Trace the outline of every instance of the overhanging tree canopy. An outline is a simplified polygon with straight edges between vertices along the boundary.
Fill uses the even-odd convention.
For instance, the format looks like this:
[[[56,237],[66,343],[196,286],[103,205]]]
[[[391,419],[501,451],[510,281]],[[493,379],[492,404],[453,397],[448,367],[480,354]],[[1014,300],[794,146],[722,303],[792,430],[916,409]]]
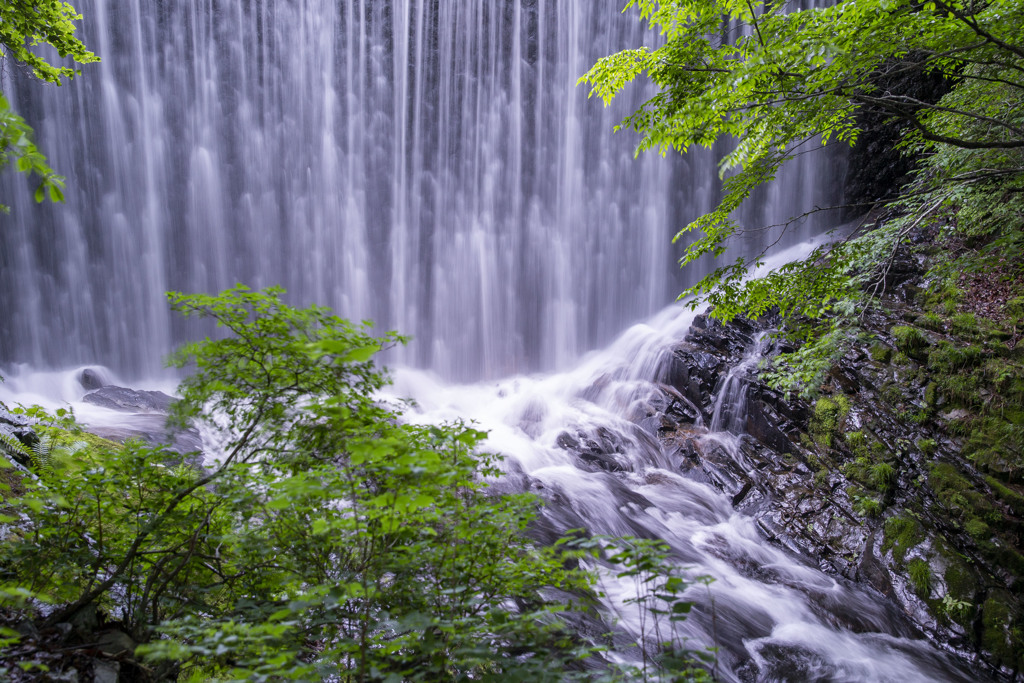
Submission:
[[[664,39],[662,47],[627,50],[601,59],[580,80],[592,86],[591,93],[608,103],[629,83],[642,77],[655,85],[659,92],[617,127],[641,134],[638,150],[685,151],[694,146],[709,147],[722,137],[737,140],[736,148],[721,161],[724,197],[717,208],[683,228],[677,238],[690,231],[700,233],[681,259],[683,266],[706,254],[722,255],[730,238],[743,228],[731,216],[756,186],[773,180],[782,164],[818,139],[854,145],[860,133],[858,114],[879,111],[907,125],[906,144],[928,152],[949,148],[975,154],[942,181],[974,183],[1021,173],[1020,150],[1024,148],[1024,4],[1018,0],[913,2],[909,0],[875,0],[840,3],[827,7],[795,11],[789,3],[748,0],[630,0],[626,9],[635,8]],[[877,244],[861,244],[813,257],[814,266],[793,265],[758,283],[741,283],[755,263],[741,260],[720,268],[687,291],[713,304],[718,317],[727,319],[741,313],[755,316],[776,305],[783,313],[822,317],[864,284],[864,267],[852,278],[850,262],[876,259],[886,251]],[[892,85],[908,74],[939,75],[949,80],[952,90],[938,102],[924,101]]]

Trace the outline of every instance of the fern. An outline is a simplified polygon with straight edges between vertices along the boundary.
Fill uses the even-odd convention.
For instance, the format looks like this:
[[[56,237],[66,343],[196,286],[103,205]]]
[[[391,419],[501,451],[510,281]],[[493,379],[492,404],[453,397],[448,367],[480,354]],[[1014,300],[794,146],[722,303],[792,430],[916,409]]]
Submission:
[[[31,452],[22,442],[12,435],[0,430],[0,451],[10,456],[17,458],[18,456],[31,460],[33,456]]]
[[[45,436],[32,445],[31,459],[34,467],[39,470],[50,470],[53,466],[53,451],[54,439],[49,436]]]

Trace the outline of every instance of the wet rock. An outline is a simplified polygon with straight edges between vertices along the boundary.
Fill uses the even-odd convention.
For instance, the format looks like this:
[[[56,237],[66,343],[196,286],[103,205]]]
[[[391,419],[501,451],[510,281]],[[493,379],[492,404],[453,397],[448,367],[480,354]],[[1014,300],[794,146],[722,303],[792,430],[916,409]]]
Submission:
[[[104,653],[115,656],[124,655],[133,655],[137,644],[132,638],[122,631],[118,630],[112,630],[101,634],[97,642],[97,648]]]
[[[159,391],[144,391],[115,386],[105,386],[85,395],[83,401],[101,407],[124,412],[163,413],[167,413],[174,400],[171,396]]]
[[[33,420],[23,415],[12,413],[0,403],[0,433],[11,439],[18,441],[27,448],[31,448],[38,440],[38,436],[33,428]]]
[[[574,454],[583,465],[583,469],[591,471],[602,470],[609,472],[624,472],[630,468],[621,458],[623,450],[620,438],[605,428],[599,428],[593,436],[580,431],[574,436],[565,431],[556,438],[556,444],[561,448]]]
[[[83,389],[90,391],[98,390],[107,384],[106,379],[99,370],[92,368],[86,368],[81,371],[78,376],[78,380]]]

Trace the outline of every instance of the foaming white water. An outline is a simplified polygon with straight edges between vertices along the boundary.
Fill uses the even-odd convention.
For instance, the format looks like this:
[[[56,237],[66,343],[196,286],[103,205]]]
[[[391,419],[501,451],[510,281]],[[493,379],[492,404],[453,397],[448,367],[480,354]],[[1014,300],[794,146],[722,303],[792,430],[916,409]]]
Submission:
[[[585,528],[596,534],[664,539],[672,549],[672,558],[692,576],[713,576],[711,587],[696,584],[685,596],[697,603],[690,618],[675,627],[691,648],[719,647],[719,678],[729,681],[965,681],[971,679],[951,659],[920,638],[893,608],[873,593],[822,573],[813,565],[766,541],[751,518],[736,512],[729,498],[710,486],[682,475],[673,456],[643,422],[646,404],[657,392],[658,369],[674,343],[682,339],[695,314],[677,304],[626,331],[604,351],[592,353],[562,374],[515,377],[496,382],[451,386],[424,372],[402,368],[396,372],[393,394],[414,398],[418,404],[406,414],[409,420],[435,423],[465,418],[490,434],[484,447],[505,455],[505,479],[545,499],[544,517],[559,529]],[[607,617],[635,640],[641,635],[641,617],[630,601],[638,596],[632,579],[618,578],[612,568],[599,565],[600,587],[607,596]],[[585,467],[566,445],[566,438],[600,440],[608,458],[603,468]],[[738,436],[724,431],[704,435],[743,465]],[[816,244],[806,243],[772,259],[772,268],[805,254]]]

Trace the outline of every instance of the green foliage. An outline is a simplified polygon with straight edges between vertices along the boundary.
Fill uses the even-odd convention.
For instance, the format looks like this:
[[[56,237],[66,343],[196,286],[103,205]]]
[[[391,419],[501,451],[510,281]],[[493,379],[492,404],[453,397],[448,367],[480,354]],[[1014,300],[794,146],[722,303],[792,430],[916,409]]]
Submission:
[[[848,350],[852,336],[850,329],[844,329],[841,321],[835,320],[831,331],[810,340],[792,353],[778,355],[771,359],[771,367],[763,372],[763,378],[768,385],[778,390],[798,392],[801,397],[808,399],[816,395],[827,373],[835,363]]]
[[[278,679],[433,680],[466,677],[476,680],[564,680],[567,668],[589,650],[563,624],[559,613],[574,606],[552,598],[552,588],[585,601],[591,579],[555,549],[535,547],[523,533],[536,514],[537,501],[528,496],[491,496],[483,479],[495,473],[496,457],[475,450],[483,434],[464,426],[415,426],[401,423],[397,410],[373,398],[387,378],[370,363],[372,353],[402,339],[392,333],[377,337],[318,308],[296,310],[281,303],[279,289],[257,294],[239,286],[217,297],[170,295],[178,311],[215,318],[231,335],[186,346],[174,359],[195,369],[183,385],[176,417],[209,423],[229,433],[223,457],[205,472],[184,464],[178,454],[134,443],[105,450],[90,446],[86,465],[71,477],[58,466],[38,469],[39,481],[14,503],[27,520],[2,548],[4,566],[26,590],[49,592],[58,604],[48,621],[63,621],[90,604],[117,615],[150,658],[212,668],[218,678],[256,680]]]
[[[81,64],[99,61],[75,35],[76,27],[74,22],[82,18],[70,3],[52,0],[45,2],[27,2],[23,0],[14,0],[5,6],[0,24],[0,42],[7,56],[28,65],[36,78],[59,85],[62,79],[73,77],[77,72],[71,67],[54,63],[32,48],[45,44],[51,46],[62,59],[67,58]]]
[[[0,452],[16,459],[26,460],[32,458],[32,453],[30,449],[23,444],[15,437],[5,432],[0,432]]]
[[[921,331],[914,327],[908,326],[895,326],[890,329],[890,334],[893,336],[895,345],[898,350],[911,357],[915,358],[919,358],[923,357],[922,351],[929,346],[929,342],[927,338]]]
[[[850,487],[847,491],[851,498],[854,511],[865,517],[872,518],[878,517],[881,513],[883,509],[883,503],[878,499],[855,487]]]
[[[75,21],[81,18],[69,3],[52,0],[45,2],[31,2],[17,0],[5,4],[0,19],[0,45],[3,49],[0,64],[8,57],[27,65],[36,78],[59,85],[63,79],[71,78],[78,72],[66,64],[66,60],[83,64],[98,61],[98,57],[88,50],[76,35]],[[63,201],[63,178],[55,173],[33,141],[33,131],[17,113],[12,110],[7,99],[0,93],[0,170],[12,164],[18,172],[37,175],[39,180],[34,196],[38,203],[47,198],[55,202]],[[65,64],[44,57],[45,53],[37,48],[42,45],[50,45]],[[0,205],[0,210],[6,211],[6,207]]]

